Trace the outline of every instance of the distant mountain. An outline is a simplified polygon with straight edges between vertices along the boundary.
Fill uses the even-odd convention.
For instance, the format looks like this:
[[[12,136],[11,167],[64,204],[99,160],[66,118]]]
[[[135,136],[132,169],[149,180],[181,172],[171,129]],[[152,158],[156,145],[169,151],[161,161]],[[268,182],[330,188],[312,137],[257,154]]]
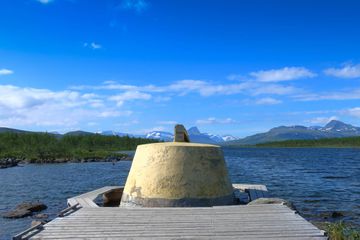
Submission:
[[[238,140],[227,142],[226,146],[227,145],[251,145],[261,143],[278,141],[291,140],[301,140],[312,139],[331,138],[346,137],[355,136],[360,136],[360,128],[342,122],[337,120],[332,120],[327,124],[323,127],[313,126],[315,127],[295,126],[282,126],[273,128],[267,132],[257,134],[243,138]]]
[[[29,133],[29,131],[20,130],[11,128],[1,127],[0,128],[0,133],[10,132],[13,133]]]
[[[201,133],[197,127],[192,127],[188,129],[188,131],[189,137],[191,142],[199,143],[216,144],[218,143],[217,140],[220,139],[222,140],[221,136],[220,138],[215,137],[215,135],[211,135],[206,133]]]
[[[360,127],[356,127],[349,124],[344,123],[340,121],[334,120],[332,120],[322,128],[318,129],[321,131],[328,132],[336,132],[340,133],[344,135],[348,135],[352,136],[355,133],[357,136],[360,132]]]
[[[360,136],[360,128],[337,120],[332,120],[324,126],[315,126],[307,127],[298,125],[292,126],[281,126],[270,129],[268,132],[257,134],[240,139],[237,138],[231,135],[222,136],[208,133],[203,133],[196,127],[192,127],[188,129],[189,138],[191,142],[225,145],[252,145],[260,143],[290,140],[299,140],[346,137]],[[107,131],[96,132],[99,134],[109,136],[124,136],[154,139],[162,141],[173,141],[173,133],[162,131],[153,131],[143,135],[138,135],[107,130]],[[81,136],[95,134],[95,133],[78,130],[69,132],[62,135],[56,132],[48,132],[59,137],[68,135],[75,136]],[[26,131],[12,128],[0,127],[0,133],[8,132],[21,133],[33,133],[30,131]]]
[[[145,136],[145,138],[150,139],[154,139],[162,141],[168,141],[166,142],[173,141],[173,134],[168,132],[160,131],[154,131],[147,133]]]
[[[81,136],[92,135],[96,133],[89,132],[78,130],[77,131],[73,131],[65,133],[64,136]]]
[[[4,127],[0,127],[0,133],[7,133],[5,132],[10,133],[39,133],[41,132],[37,132],[22,130],[16,129]],[[60,136],[62,135],[56,132],[47,132],[48,134],[52,134],[58,137],[59,136]],[[43,133],[45,133],[44,131]]]
[[[201,134],[200,130],[196,127],[195,126],[190,128],[187,130],[187,131],[189,135],[200,135]]]
[[[126,136],[132,137],[136,136],[131,134],[125,133],[123,133],[110,130],[105,130],[107,131],[101,131],[96,133],[107,136],[119,136],[121,137]]]
[[[226,136],[222,136],[223,141],[227,142],[230,141],[238,140],[240,138],[236,137],[235,137],[231,135],[224,135]]]
[[[238,139],[230,135],[223,136],[206,133],[201,133],[199,129],[196,127],[192,127],[187,130],[191,142],[200,143],[215,144],[219,144],[228,141],[233,140]],[[146,133],[146,138],[157,139],[157,140],[168,141],[173,141],[173,134],[169,132],[157,131],[153,131],[147,134]]]

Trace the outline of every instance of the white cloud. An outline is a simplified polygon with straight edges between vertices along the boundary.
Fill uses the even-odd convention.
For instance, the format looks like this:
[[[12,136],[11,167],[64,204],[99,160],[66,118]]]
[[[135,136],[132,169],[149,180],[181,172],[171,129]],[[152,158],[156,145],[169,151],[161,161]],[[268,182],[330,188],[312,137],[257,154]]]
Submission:
[[[201,119],[196,121],[196,124],[233,124],[237,122],[231,118],[222,119],[218,119],[214,117],[210,117],[206,119]]]
[[[106,100],[94,94],[80,94],[79,92],[66,90],[62,91],[53,91],[46,89],[28,88],[24,88],[11,85],[0,85],[0,117],[0,125],[9,127],[42,126],[48,126],[66,128],[78,126],[78,124],[86,124],[89,122],[95,122],[101,118],[110,118],[122,116],[130,116],[132,112],[115,110],[111,107],[107,107]],[[96,111],[91,107],[97,107]]]
[[[295,95],[294,98],[301,101],[308,101],[327,100],[349,100],[360,99],[360,88],[358,89],[352,89],[340,91],[332,92],[315,93],[311,93]]]
[[[85,99],[93,99],[99,97],[97,94],[91,93],[86,93],[81,96],[81,97]]]
[[[87,42],[83,44],[83,46],[88,48],[95,49],[101,49],[102,47],[103,46],[99,44],[94,42],[88,43]]]
[[[330,116],[332,117],[318,117],[305,121],[312,124],[326,124],[333,120],[337,120],[339,119],[335,116]]]
[[[34,107],[40,106],[50,101],[59,103],[70,106],[75,106],[81,103],[79,100],[79,93],[72,91],[63,91],[55,92],[45,89],[25,88],[21,88],[16,86],[8,85],[0,85],[0,96],[2,96],[0,99],[0,107],[11,109],[29,108]]]
[[[343,112],[343,114],[344,114],[359,118],[360,118],[360,107],[354,107],[356,108],[351,108],[341,112]]]
[[[132,113],[132,111],[121,111],[111,110],[107,110],[109,111],[104,111],[99,114],[99,116],[104,118],[113,117],[126,116],[130,116]]]
[[[255,83],[249,82],[245,82],[237,84],[219,85],[200,80],[182,80],[174,83],[166,87],[167,90],[180,93],[180,95],[185,95],[191,92],[196,92],[203,96],[220,95],[230,95],[234,94],[241,93],[249,89]]]
[[[158,103],[162,102],[166,102],[171,100],[171,97],[165,96],[156,96],[154,99],[154,101]]]
[[[231,74],[227,76],[227,79],[233,81],[237,81],[246,80],[246,77],[242,75],[238,74]]]
[[[48,4],[54,1],[52,0],[37,0],[38,2],[44,4]]]
[[[272,98],[268,97],[266,98],[262,98],[255,101],[255,104],[260,105],[273,105],[282,103],[282,101]]]
[[[92,44],[91,42],[91,47],[94,49],[99,49],[103,47],[99,44],[97,44],[93,42]]]
[[[340,78],[359,78],[360,76],[360,64],[353,65],[351,64],[347,64],[342,68],[329,68],[324,70],[324,73],[327,75]]]
[[[191,92],[196,92],[203,96],[222,95],[245,94],[255,95],[268,94],[285,95],[297,92],[299,90],[291,86],[286,86],[278,84],[265,84],[252,81],[247,81],[235,84],[212,84],[212,83],[200,80],[182,80],[170,85],[165,88],[169,91],[172,91],[180,93],[180,95],[185,95]]]
[[[111,80],[106,80],[108,81],[104,81],[103,84],[115,84],[118,82]]]
[[[122,106],[125,101],[138,100],[150,100],[152,96],[151,95],[147,93],[143,93],[138,91],[127,91],[125,92],[117,95],[111,96],[110,95],[109,100],[114,101],[117,103],[117,106]]]
[[[4,69],[0,69],[0,76],[3,75],[10,75],[14,73],[14,71],[8,69],[2,68]]]
[[[287,86],[278,84],[268,84],[264,85],[258,85],[253,88],[249,90],[251,95],[258,95],[267,94],[282,95],[286,95],[293,94],[297,92],[301,91],[301,90],[291,86]]]
[[[119,84],[113,81],[109,81],[105,82],[101,85],[93,86],[89,85],[71,86],[70,89],[77,90],[83,90],[87,89],[96,90],[105,90],[114,91],[118,90],[131,92],[154,93],[166,93],[167,96],[154,96],[154,100],[159,102],[162,101],[167,101],[171,99],[171,94],[175,94],[179,96],[184,96],[191,93],[196,93],[202,96],[207,97],[215,95],[232,95],[236,94],[257,95],[267,94],[282,95],[287,95],[301,92],[301,90],[297,88],[280,84],[256,82],[257,81],[245,81],[233,84],[215,84],[211,82],[202,80],[180,80],[164,86],[148,85],[140,86],[124,84]]]
[[[140,13],[146,10],[149,6],[148,2],[144,0],[123,0],[122,3],[122,8],[124,9],[137,11],[135,12]]]
[[[304,67],[286,67],[281,69],[263,70],[255,72],[251,72],[249,76],[255,77],[257,81],[264,82],[274,82],[287,81],[294,80],[302,78],[309,78],[314,77],[317,75]]]

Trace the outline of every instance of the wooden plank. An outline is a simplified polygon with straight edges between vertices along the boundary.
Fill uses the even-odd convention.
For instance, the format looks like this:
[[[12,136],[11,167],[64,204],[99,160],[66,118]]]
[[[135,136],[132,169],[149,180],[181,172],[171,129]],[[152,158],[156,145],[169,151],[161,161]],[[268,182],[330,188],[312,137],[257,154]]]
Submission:
[[[75,204],[79,203],[81,207],[100,207],[93,201],[100,195],[106,193],[115,189],[124,188],[123,186],[107,186],[88,192],[74,197],[67,200],[68,205],[71,206],[75,205]]]
[[[116,239],[121,238],[142,239],[149,238],[164,239],[185,238],[194,239],[258,239],[262,238],[271,239],[291,239],[295,240],[302,239],[326,239],[321,231],[285,206],[278,204],[264,205],[244,206],[230,206],[199,208],[83,208],[72,214],[44,225],[44,230],[30,239],[74,239],[78,238],[85,239]]]
[[[243,192],[247,192],[249,195],[250,201],[256,200],[256,199],[260,198],[269,197],[268,191],[265,185],[253,184],[233,184],[233,188],[239,190]]]

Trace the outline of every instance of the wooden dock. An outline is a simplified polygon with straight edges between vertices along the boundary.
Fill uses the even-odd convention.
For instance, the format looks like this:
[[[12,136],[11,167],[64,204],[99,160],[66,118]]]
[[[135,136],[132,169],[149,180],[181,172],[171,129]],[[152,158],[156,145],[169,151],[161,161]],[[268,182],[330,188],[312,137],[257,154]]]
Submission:
[[[68,200],[70,212],[65,214],[44,225],[36,230],[23,235],[19,239],[147,239],[273,239],[320,239],[326,239],[324,232],[320,230],[283,204],[236,205],[228,206],[185,208],[134,208],[102,207],[94,206],[91,202],[101,193],[118,187],[106,187]],[[247,193],[250,199],[251,194],[253,197],[267,195],[266,187],[261,185],[233,185],[240,191],[240,195]],[[255,190],[259,191],[250,191],[249,188]]]

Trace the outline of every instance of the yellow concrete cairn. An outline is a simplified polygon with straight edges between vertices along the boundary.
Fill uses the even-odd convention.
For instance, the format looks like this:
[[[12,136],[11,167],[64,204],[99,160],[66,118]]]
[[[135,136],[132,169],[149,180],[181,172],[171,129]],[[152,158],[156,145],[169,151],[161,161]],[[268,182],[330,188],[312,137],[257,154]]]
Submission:
[[[221,148],[218,146],[206,144],[200,144],[185,142],[168,142],[161,143],[138,145],[131,168],[125,186],[120,206],[164,207],[199,206],[229,205],[234,203],[233,190],[228,174],[227,168],[224,160]]]

